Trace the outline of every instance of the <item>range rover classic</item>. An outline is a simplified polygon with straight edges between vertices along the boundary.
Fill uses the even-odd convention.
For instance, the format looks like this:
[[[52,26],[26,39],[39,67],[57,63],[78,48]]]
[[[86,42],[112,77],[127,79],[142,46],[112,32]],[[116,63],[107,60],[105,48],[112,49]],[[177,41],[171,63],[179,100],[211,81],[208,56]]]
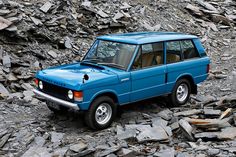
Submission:
[[[117,107],[127,104],[163,95],[168,95],[170,101],[173,105],[177,106],[185,104],[188,100],[191,94],[197,94],[197,84],[205,80],[208,75],[210,62],[200,41],[197,36],[180,33],[170,32],[139,32],[135,33],[114,34],[97,37],[95,41],[87,53],[80,62],[48,68],[37,72],[35,80],[37,87],[34,91],[35,94],[43,97],[46,101],[48,108],[54,112],[70,108],[71,109],[85,112],[85,121],[88,126],[93,129],[103,129],[109,127],[116,115]]]

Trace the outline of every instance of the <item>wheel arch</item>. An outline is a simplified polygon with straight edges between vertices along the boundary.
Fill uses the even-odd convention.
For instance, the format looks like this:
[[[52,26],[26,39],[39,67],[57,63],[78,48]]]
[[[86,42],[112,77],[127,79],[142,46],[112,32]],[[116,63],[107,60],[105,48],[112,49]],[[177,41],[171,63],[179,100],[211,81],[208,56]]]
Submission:
[[[197,86],[194,81],[193,77],[189,74],[183,74],[185,75],[181,75],[181,76],[177,78],[176,82],[179,80],[183,79],[187,79],[189,82],[191,86],[191,94],[197,94]]]
[[[115,103],[115,104],[119,104],[119,100],[117,94],[115,92],[111,91],[104,91],[100,92],[94,95],[94,96],[91,100],[91,104],[95,99],[99,98],[97,97],[107,96],[113,99]]]

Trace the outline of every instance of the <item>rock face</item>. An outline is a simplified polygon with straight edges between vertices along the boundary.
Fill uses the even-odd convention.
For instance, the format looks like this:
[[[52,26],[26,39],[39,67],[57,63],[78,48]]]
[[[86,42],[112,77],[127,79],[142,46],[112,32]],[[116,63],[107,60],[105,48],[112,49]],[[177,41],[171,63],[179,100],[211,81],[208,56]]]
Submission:
[[[201,0],[193,1],[169,1],[165,0],[157,1],[133,1],[129,0],[119,1],[59,0],[50,1],[16,0],[0,0],[0,140],[0,156],[45,156],[164,156],[235,156],[236,150],[235,136],[236,118],[235,108],[236,96],[236,53],[236,11],[235,1],[231,0],[223,1],[218,0],[210,1]],[[46,103],[35,98],[32,92],[34,87],[33,78],[36,71],[48,67],[78,61],[83,57],[97,35],[135,31],[161,31],[182,32],[197,35],[201,40],[211,61],[211,67],[208,80],[198,85],[198,95],[192,95],[190,100],[185,106],[168,108],[169,103],[161,98],[138,103],[121,109],[121,116],[107,129],[99,131],[91,131],[82,123],[83,115],[71,112],[60,115],[52,114],[46,107]]]

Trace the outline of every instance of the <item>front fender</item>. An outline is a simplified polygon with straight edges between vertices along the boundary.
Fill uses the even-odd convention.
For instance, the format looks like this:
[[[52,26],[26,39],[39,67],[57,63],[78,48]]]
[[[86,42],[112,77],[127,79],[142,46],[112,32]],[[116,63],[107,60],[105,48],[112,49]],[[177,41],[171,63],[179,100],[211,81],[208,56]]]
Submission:
[[[83,92],[84,96],[86,96],[90,98],[91,99],[87,99],[87,101],[85,97],[85,101],[80,103],[78,103],[78,104],[82,111],[83,110],[88,110],[92,102],[98,97],[102,95],[108,94],[112,94],[112,95],[116,96],[118,102],[117,102],[119,105],[119,100],[117,92],[114,90],[110,89],[96,90],[96,92],[94,89],[85,91],[84,90],[84,94]]]

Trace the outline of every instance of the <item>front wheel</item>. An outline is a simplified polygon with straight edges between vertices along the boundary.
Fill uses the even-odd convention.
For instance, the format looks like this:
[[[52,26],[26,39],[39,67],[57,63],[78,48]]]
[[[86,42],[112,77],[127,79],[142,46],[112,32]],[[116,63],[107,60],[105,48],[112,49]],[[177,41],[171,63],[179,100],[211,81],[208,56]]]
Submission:
[[[103,96],[94,100],[90,107],[85,116],[85,121],[88,126],[93,129],[104,129],[110,126],[114,118],[115,118],[117,107],[113,100],[109,97],[107,96]]]
[[[185,104],[189,99],[191,91],[191,87],[189,81],[186,79],[182,79],[177,81],[172,92],[169,96],[170,100],[172,105],[177,106],[179,106]]]

